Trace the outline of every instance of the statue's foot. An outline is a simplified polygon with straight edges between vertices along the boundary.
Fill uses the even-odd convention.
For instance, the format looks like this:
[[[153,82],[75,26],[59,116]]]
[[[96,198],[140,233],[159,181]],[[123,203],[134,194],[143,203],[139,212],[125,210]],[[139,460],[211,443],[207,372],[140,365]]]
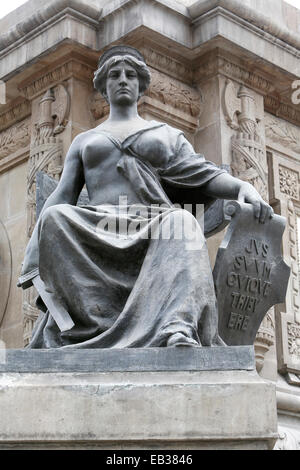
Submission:
[[[179,346],[198,347],[200,346],[195,340],[186,336],[182,333],[178,332],[170,336],[167,342],[167,347],[175,347]]]

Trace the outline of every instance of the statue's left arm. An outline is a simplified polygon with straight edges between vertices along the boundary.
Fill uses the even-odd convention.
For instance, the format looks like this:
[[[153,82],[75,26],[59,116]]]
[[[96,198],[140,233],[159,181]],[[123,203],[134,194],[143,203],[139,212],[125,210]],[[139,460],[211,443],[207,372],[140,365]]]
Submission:
[[[252,204],[255,217],[262,223],[264,223],[266,219],[273,216],[273,210],[262,198],[254,187],[249,183],[234,177],[227,173],[223,173],[210,180],[203,188],[203,192],[207,195],[219,199],[229,199],[238,200],[238,201]]]
[[[218,167],[213,163],[205,159],[203,155],[195,153],[194,149],[184,136],[183,133],[177,134],[176,140],[173,128],[168,128],[172,151],[172,155],[168,162],[168,164],[160,173],[162,181],[175,188],[191,188],[199,190],[199,199],[195,202],[200,202],[202,196],[203,200],[226,199],[249,203],[254,207],[254,215],[262,223],[269,217],[273,216],[273,210],[262,198],[253,186],[249,183],[234,177],[224,170]],[[171,142],[176,142],[173,147]]]

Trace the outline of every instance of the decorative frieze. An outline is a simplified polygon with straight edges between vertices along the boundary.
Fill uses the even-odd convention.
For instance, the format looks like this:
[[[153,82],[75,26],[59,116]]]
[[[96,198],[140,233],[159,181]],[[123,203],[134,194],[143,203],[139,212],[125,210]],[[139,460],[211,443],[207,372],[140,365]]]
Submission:
[[[177,60],[169,55],[155,49],[147,45],[142,46],[137,48],[140,50],[144,57],[148,66],[154,69],[186,83],[189,84],[193,83],[193,69],[191,65],[186,64],[181,60]]]
[[[258,93],[264,97],[264,110],[287,121],[299,126],[300,124],[300,113],[299,106],[291,104],[293,103],[282,95],[281,89],[276,89],[276,82],[268,75],[261,72],[257,66],[254,73],[253,68],[248,67],[247,64],[241,62],[235,57],[224,51],[216,48],[214,51],[206,54],[197,62],[197,66],[194,71],[194,82],[200,84],[220,74],[231,80],[247,87]],[[291,87],[292,82],[286,86]]]
[[[287,148],[291,150],[296,153],[300,153],[300,129],[297,127],[289,123],[274,116],[270,115],[266,112],[264,121],[265,125],[266,138],[271,142],[278,144],[286,150]]]
[[[299,361],[300,357],[300,324],[298,325],[297,325],[293,323],[288,323],[287,327],[288,333],[288,342],[289,354],[292,356],[296,356]]]
[[[23,120],[31,114],[31,103],[26,100],[12,104],[12,105],[9,109],[4,111],[5,112],[0,113],[0,131],[6,130],[15,124],[15,123]]]
[[[53,69],[46,71],[38,76],[34,75],[20,84],[19,89],[21,94],[27,98],[25,99],[31,100],[40,95],[48,89],[62,83],[72,77],[76,77],[80,80],[87,81],[91,83],[93,79],[95,68],[92,64],[87,63],[79,57],[74,55],[66,58],[61,63],[56,65]]]
[[[299,126],[300,124],[300,113],[299,106],[293,105],[290,102],[288,103],[280,98],[279,93],[278,96],[270,95],[272,96],[265,96],[264,99],[265,109],[266,111],[292,123]]]
[[[30,143],[31,134],[30,131],[30,118],[28,118],[21,122],[20,122],[1,132],[0,133],[0,161],[6,157],[14,153],[21,148],[27,147]]]
[[[254,72],[248,69],[246,65],[243,65],[233,58],[229,56],[225,56],[223,51],[217,49],[211,53],[204,55],[198,63],[194,73],[194,79],[198,84],[209,79],[218,74],[222,74],[226,77],[252,89],[264,95],[274,91],[274,84],[258,72]]]
[[[145,95],[153,99],[180,111],[195,118],[199,118],[202,109],[203,99],[199,91],[174,79],[162,74],[151,68],[151,83],[149,88],[146,92]]]
[[[299,174],[291,169],[281,165],[279,165],[279,177],[280,191],[284,194],[294,199],[299,199]]]

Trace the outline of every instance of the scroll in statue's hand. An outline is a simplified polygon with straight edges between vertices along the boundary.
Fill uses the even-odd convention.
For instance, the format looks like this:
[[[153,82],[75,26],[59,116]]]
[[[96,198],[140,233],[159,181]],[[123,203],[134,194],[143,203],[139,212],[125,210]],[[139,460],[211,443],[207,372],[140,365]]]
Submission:
[[[271,206],[263,200],[261,196],[251,184],[244,182],[241,186],[238,196],[238,201],[252,204],[254,211],[254,216],[258,219],[260,223],[264,223],[268,218],[273,218],[274,212]]]

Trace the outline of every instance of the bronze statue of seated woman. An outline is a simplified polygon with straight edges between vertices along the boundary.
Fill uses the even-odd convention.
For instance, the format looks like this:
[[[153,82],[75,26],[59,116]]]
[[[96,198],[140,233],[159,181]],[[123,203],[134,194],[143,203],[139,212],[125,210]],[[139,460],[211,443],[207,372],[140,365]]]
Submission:
[[[224,344],[218,334],[218,315],[212,275],[204,236],[198,223],[191,213],[174,205],[175,200],[181,193],[190,194],[194,203],[207,204],[218,198],[239,200],[253,205],[255,217],[262,223],[273,215],[272,209],[251,185],[233,177],[194,151],[182,132],[164,123],[144,120],[138,115],[137,102],[150,83],[150,72],[142,56],[136,49],[126,46],[115,46],[102,55],[93,83],[110,104],[109,118],[99,126],[77,136],[69,149],[60,182],[45,204],[27,249],[19,284],[25,289],[34,284],[40,295],[38,303],[41,311],[29,348],[95,348],[160,347],[181,345],[208,346]],[[77,207],[77,200],[85,184],[89,195],[89,204]]]

